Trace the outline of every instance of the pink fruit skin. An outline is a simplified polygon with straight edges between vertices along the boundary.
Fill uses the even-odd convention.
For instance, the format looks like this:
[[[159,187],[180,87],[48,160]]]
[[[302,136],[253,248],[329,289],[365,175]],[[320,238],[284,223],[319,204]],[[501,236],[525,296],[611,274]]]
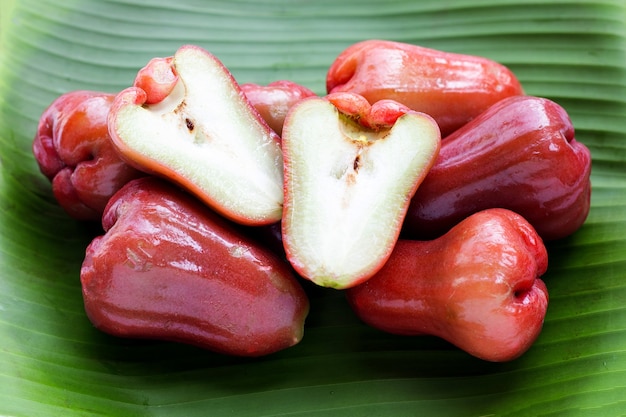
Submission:
[[[33,153],[42,173],[51,181],[54,196],[63,209],[72,217],[81,220],[100,221],[105,206],[112,195],[129,181],[143,175],[122,161],[116,152],[110,140],[107,125],[107,116],[115,95],[96,91],[77,90],[58,96],[42,114],[32,146]]]
[[[247,98],[274,132],[281,136],[285,118],[291,107],[302,99],[315,96],[316,94],[308,88],[294,82],[287,80],[279,80],[265,85],[261,85],[253,83],[247,83],[241,84],[241,88]]]
[[[416,113],[415,111],[393,100],[384,99],[371,104],[362,96],[356,93],[344,92],[328,93],[324,98],[329,101],[343,114],[351,118],[365,128],[376,131],[385,128],[390,128],[395,124],[398,118],[407,113]]]
[[[150,60],[147,65],[139,70],[134,81],[133,86],[141,89],[146,92],[146,97],[145,104],[154,104],[162,101],[172,92],[178,81],[178,77],[173,64],[173,56],[163,58],[157,57]]]
[[[539,277],[546,271],[548,262],[546,249],[541,239],[527,221],[516,213],[503,209],[491,209],[474,214],[456,226],[444,236],[432,241],[399,240],[389,260],[377,274],[363,284],[346,290],[347,298],[354,311],[365,323],[387,332],[400,335],[433,335],[445,339],[473,356],[489,361],[500,362],[513,360],[528,350],[541,332],[548,305],[548,294],[545,284]]]
[[[301,340],[309,305],[307,297],[288,264],[268,249],[262,247],[198,201],[174,186],[154,177],[146,177],[129,183],[112,198],[103,216],[104,235],[94,239],[87,249],[81,272],[81,280],[86,313],[96,328],[113,335],[123,337],[167,340],[190,344],[225,354],[240,356],[262,356],[293,346]]]
[[[385,99],[392,99],[413,109],[430,115],[438,122],[443,138],[486,110],[489,106],[506,97],[523,94],[522,86],[512,71],[497,62],[481,57],[440,51],[406,43],[381,40],[367,40],[353,44],[340,53],[332,63],[327,73],[326,84],[327,92],[352,92],[362,95],[371,103]]]
[[[438,159],[413,197],[405,219],[403,237],[415,239],[430,239],[441,235],[470,214],[489,208],[498,207],[510,209],[524,216],[533,226],[545,241],[563,238],[577,231],[585,221],[590,209],[591,180],[591,155],[589,149],[574,138],[574,128],[566,111],[553,101],[544,98],[528,96],[518,96],[502,100],[465,126],[443,140]]]

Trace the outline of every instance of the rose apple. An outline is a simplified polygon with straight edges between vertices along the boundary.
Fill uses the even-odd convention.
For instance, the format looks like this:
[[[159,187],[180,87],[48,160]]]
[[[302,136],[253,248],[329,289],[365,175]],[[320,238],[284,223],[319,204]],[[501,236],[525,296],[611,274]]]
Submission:
[[[487,58],[470,55],[446,52],[406,43],[374,39],[359,42],[348,47],[338,55],[328,70],[326,80],[327,92],[352,92],[362,95],[371,103],[384,99],[393,99],[415,110],[431,115],[438,122],[443,138],[477,116],[493,104],[506,97],[523,94],[522,86],[513,72],[503,65]]]
[[[572,234],[582,226],[589,212],[591,187],[591,157],[589,149],[575,139],[574,128],[566,111],[553,101],[544,98],[528,96],[516,96],[498,102],[471,122],[443,140],[438,159],[413,197],[406,216],[403,237],[417,239],[429,239],[441,235],[467,216],[481,210],[494,207],[508,208],[524,216],[545,240],[559,239]]]
[[[356,285],[370,277],[385,263],[396,241],[411,197],[435,160],[440,144],[439,128],[431,117],[411,110],[393,101],[381,101],[371,106],[363,97],[349,93],[336,93],[323,98],[315,97],[304,99],[295,105],[286,118],[283,133],[283,148],[285,168],[285,202],[282,221],[282,235],[284,247],[289,261],[299,274],[319,285],[341,289]]]
[[[283,166],[280,139],[269,127],[250,103],[228,69],[214,56],[199,46],[185,45],[178,49],[173,57],[153,60],[138,75],[134,86],[120,92],[115,99],[109,117],[109,129],[114,145],[125,160],[142,170],[164,177],[188,190],[213,209],[229,219],[245,225],[259,225],[277,222],[281,218],[283,199]]]
[[[249,83],[241,84],[241,87],[247,98],[267,123],[278,135],[282,136],[282,131],[285,117],[293,105],[304,98],[315,96],[314,92],[304,86],[288,80],[280,80],[265,85],[261,85],[254,83]]]
[[[241,229],[215,213],[195,198],[176,187],[156,177],[147,177],[130,182],[114,195],[107,207],[102,220],[105,234],[94,239],[88,247],[81,271],[81,282],[86,313],[96,328],[119,337],[155,339],[187,343],[221,353],[242,356],[261,356],[292,346],[300,341],[309,306],[307,297],[287,262],[242,233]]]
[[[139,177],[143,174],[124,162],[116,152],[111,142],[107,127],[107,117],[115,95],[103,92],[82,90],[76,90],[64,94],[55,99],[41,115],[32,147],[33,153],[41,171],[51,182],[54,196],[61,207],[71,216],[79,220],[100,221],[105,206],[112,195],[130,180]]]
[[[398,335],[433,335],[443,338],[476,357],[490,361],[508,361],[518,357],[528,350],[541,332],[548,304],[548,293],[544,282],[539,278],[547,269],[548,260],[546,248],[534,229],[522,216],[506,209],[490,209],[475,214],[462,221],[442,237],[429,241],[399,240],[389,260],[377,274],[364,283],[346,291],[349,303],[360,318],[373,327]]]

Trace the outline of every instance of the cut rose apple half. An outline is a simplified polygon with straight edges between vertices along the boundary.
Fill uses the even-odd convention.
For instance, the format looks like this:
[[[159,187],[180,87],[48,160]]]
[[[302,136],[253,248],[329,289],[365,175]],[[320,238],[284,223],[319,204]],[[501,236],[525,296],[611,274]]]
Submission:
[[[351,287],[365,281],[383,266],[395,245],[410,199],[434,162],[440,146],[440,131],[431,116],[413,111],[393,101],[380,101],[371,106],[363,97],[350,93],[336,93],[323,98],[307,98],[295,105],[286,118],[283,133],[283,144],[285,201],[282,220],[283,242],[289,261],[299,274],[321,286],[342,289]]]
[[[114,145],[126,161],[144,171],[164,177],[185,188],[219,213],[236,222],[247,225],[259,225],[277,222],[281,218],[283,198],[283,168],[280,138],[270,129],[247,99],[229,71],[216,57],[200,47],[188,45],[180,48],[173,57],[154,59],[140,71],[133,87],[127,88],[117,95],[109,115],[109,129]]]

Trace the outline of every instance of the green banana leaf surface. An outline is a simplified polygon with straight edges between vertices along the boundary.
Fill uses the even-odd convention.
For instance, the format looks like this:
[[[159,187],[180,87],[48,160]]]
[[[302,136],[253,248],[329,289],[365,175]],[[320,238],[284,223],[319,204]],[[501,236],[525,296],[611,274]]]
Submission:
[[[410,0],[176,0],[19,0],[2,1],[0,16],[0,415],[5,416],[353,416],[451,416],[626,415],[626,4],[621,0],[441,0],[434,2]],[[90,324],[83,309],[79,272],[85,248],[99,227],[69,219],[53,198],[49,181],[41,174],[30,149],[41,112],[60,94],[79,89],[117,92],[131,84],[136,73],[151,57],[172,55],[181,44],[198,44],[213,53],[229,68],[238,82],[264,83],[289,78],[324,95],[326,70],[338,53],[351,44],[364,39],[389,39],[455,52],[485,56],[511,67],[529,94],[553,99],[567,110],[575,126],[577,140],[588,146],[593,156],[591,213],[583,227],[570,237],[548,244],[550,267],[544,277],[551,299],[542,334],[528,352],[512,362],[492,363],[479,360],[434,337],[397,337],[368,328],[355,317],[339,290],[311,289],[311,310],[301,344],[259,359],[238,359],[175,343],[118,339],[99,332]]]

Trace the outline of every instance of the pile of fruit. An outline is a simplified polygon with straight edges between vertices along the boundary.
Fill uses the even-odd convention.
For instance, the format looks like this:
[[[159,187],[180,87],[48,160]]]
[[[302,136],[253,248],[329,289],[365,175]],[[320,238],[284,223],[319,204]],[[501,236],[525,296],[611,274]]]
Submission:
[[[137,72],[133,85],[116,94],[77,90],[58,97],[42,114],[32,149],[43,174],[50,179],[55,198],[70,216],[83,221],[100,221],[105,232],[89,243],[80,273],[86,314],[97,329],[122,337],[161,339],[191,344],[225,354],[259,357],[293,346],[302,339],[310,306],[302,280],[344,292],[356,315],[369,325],[394,334],[439,336],[478,358],[490,361],[510,361],[527,351],[541,331],[548,304],[548,292],[541,278],[549,264],[544,241],[565,238],[580,228],[590,211],[590,150],[575,140],[573,126],[565,110],[552,100],[526,95],[514,74],[503,65],[481,57],[443,52],[399,42],[368,40],[350,46],[337,57],[327,71],[327,94],[319,97],[306,87],[284,80],[266,85],[238,84],[227,68],[211,53],[197,46],[184,45],[168,58],[155,58]]]

